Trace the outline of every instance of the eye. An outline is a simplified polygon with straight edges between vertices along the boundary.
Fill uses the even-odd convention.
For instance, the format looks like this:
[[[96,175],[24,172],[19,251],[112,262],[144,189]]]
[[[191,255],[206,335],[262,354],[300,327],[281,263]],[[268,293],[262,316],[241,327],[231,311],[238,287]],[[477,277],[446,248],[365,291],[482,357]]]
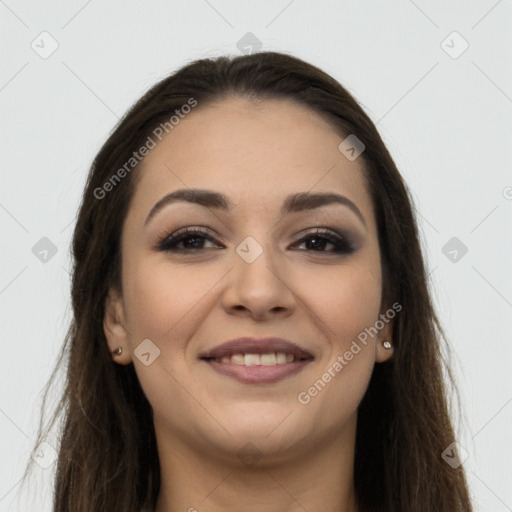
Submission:
[[[160,251],[178,253],[198,253],[204,250],[215,248],[226,248],[217,242],[210,234],[208,229],[203,227],[198,226],[196,227],[188,227],[181,229],[170,235],[163,236],[157,244],[155,249]],[[332,254],[350,254],[356,250],[349,236],[340,235],[330,230],[317,228],[317,229],[303,237],[290,247],[295,247],[306,246],[305,250],[309,252]],[[213,247],[204,247],[208,243],[213,244]],[[332,248],[326,251],[327,246]],[[294,250],[304,250],[302,249],[291,249]]]
[[[191,253],[204,249],[205,240],[216,244],[215,240],[210,236],[208,231],[206,228],[198,227],[187,227],[165,237],[157,244],[156,249],[160,251],[183,253]],[[180,244],[184,244],[181,247]]]
[[[315,231],[307,235],[293,245],[298,245],[308,244],[309,248],[305,250],[316,252],[322,252],[340,254],[351,254],[355,249],[349,238],[347,237],[336,234],[330,230],[316,229]],[[325,247],[330,245],[334,249],[325,251]]]

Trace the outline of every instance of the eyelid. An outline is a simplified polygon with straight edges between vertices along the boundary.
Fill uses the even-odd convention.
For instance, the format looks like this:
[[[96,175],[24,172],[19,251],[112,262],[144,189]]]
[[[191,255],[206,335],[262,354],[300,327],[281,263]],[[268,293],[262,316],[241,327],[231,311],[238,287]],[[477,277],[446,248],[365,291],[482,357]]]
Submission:
[[[325,225],[320,226],[312,226],[301,230],[300,234],[296,235],[296,241],[300,241],[302,239],[307,236],[316,234],[321,235],[329,235],[340,238],[346,241],[351,245],[355,245],[356,239],[352,232],[346,229],[341,229],[333,226]]]
[[[188,234],[192,235],[198,233],[202,236],[207,239],[213,243],[218,243],[217,235],[212,234],[212,230],[206,226],[196,225],[191,226],[186,226],[173,231],[173,230],[164,229],[157,237],[157,241],[152,249],[159,251],[165,251],[164,245],[171,239],[177,239],[182,236],[186,236]]]
[[[306,228],[296,235],[289,246],[290,250],[301,252],[316,253],[327,255],[333,255],[350,254],[358,250],[359,246],[358,238],[353,236],[349,230],[336,228],[331,226],[315,226]],[[219,236],[216,234],[212,234],[212,230],[206,226],[196,225],[182,227],[174,231],[165,230],[159,237],[153,249],[160,252],[196,254],[205,251],[213,249],[211,248],[202,248],[176,249],[175,247],[183,240],[197,235],[197,238],[203,239],[222,248],[226,248],[224,244],[218,240]],[[316,251],[312,249],[307,250],[294,249],[295,246],[304,244],[315,237],[321,238],[334,246],[336,250],[326,251]]]

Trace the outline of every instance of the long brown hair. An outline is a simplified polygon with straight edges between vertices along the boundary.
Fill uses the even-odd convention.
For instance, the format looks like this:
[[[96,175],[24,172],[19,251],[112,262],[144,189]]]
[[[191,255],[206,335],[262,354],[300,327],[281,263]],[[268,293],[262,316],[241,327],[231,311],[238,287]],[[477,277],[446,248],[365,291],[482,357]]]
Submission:
[[[349,92],[327,73],[293,56],[275,52],[264,52],[250,55],[194,60],[152,87],[122,118],[94,159],[87,180],[73,236],[72,302],[73,318],[55,368],[45,388],[44,411],[46,397],[59,369],[66,365],[65,389],[50,419],[43,429],[42,416],[33,454],[60,417],[61,422],[54,488],[54,512],[139,512],[143,508],[154,509],[160,486],[159,462],[152,419],[152,409],[139,384],[133,365],[121,366],[112,362],[103,330],[104,306],[111,285],[121,290],[120,232],[136,185],[137,165],[101,199],[97,193],[128,160],[158,126],[194,97],[200,107],[231,95],[255,99],[291,99],[311,108],[336,126],[341,136],[355,135],[365,146],[362,161],[377,220],[383,272],[383,302],[398,301],[403,308],[393,324],[394,355],[388,362],[375,365],[369,386],[359,407],[354,467],[354,484],[360,512],[472,512],[463,465],[453,468],[440,455],[455,439],[450,416],[448,391],[457,389],[448,362],[450,351],[444,333],[432,305],[416,222],[412,209],[413,199],[372,121]],[[24,478],[34,463],[30,458]]]

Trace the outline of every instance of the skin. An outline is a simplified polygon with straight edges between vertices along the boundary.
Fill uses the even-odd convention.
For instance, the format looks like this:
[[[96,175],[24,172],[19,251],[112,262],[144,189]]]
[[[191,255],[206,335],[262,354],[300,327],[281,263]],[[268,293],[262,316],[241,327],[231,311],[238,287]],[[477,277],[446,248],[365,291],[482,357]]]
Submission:
[[[196,510],[200,512],[253,511],[284,512],[307,511],[355,511],[353,471],[357,408],[364,395],[375,364],[385,361],[393,355],[381,345],[392,333],[391,321],[380,330],[306,406],[298,401],[298,394],[308,390],[367,327],[373,326],[390,305],[381,304],[382,286],[380,256],[375,215],[362,172],[362,158],[350,161],[337,149],[343,138],[330,123],[308,108],[287,100],[257,101],[233,97],[192,110],[146,157],[122,231],[123,295],[111,288],[105,309],[104,328],[110,351],[123,346],[123,354],[113,360],[118,364],[133,364],[152,409],[161,467],[161,490],[155,512]],[[198,353],[240,336],[276,336],[293,341],[313,353],[315,360],[300,372],[273,384],[245,384],[220,374],[198,358]],[[144,226],[144,220],[155,203],[168,193],[181,188],[209,189],[225,194],[235,205],[229,213],[181,201],[167,205]],[[365,220],[366,226],[348,207],[336,204],[281,216],[279,211],[285,197],[296,192],[336,192],[353,200]],[[185,226],[206,226],[214,241],[203,240],[202,248],[193,255],[155,250],[158,241]],[[303,237],[318,227],[350,233],[357,242],[355,252],[335,254],[331,242],[317,249]],[[234,250],[248,236],[252,236],[264,250],[254,262],[248,263]],[[132,352],[147,338],[161,351],[148,367]],[[246,453],[251,442],[259,458],[241,460],[239,452]]]

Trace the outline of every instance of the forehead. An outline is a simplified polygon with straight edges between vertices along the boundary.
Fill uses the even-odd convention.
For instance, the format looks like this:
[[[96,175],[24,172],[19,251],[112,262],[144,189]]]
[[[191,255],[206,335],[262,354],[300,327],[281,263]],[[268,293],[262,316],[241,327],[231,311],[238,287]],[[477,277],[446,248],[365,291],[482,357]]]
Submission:
[[[308,107],[289,100],[250,100],[237,97],[230,97],[204,106],[200,104],[180,121],[146,156],[139,167],[140,176],[135,191],[133,207],[148,209],[165,194],[180,188],[202,188],[220,191],[237,202],[241,199],[280,204],[282,197],[295,192],[338,192],[348,196],[357,203],[369,221],[372,211],[364,177],[362,158],[351,162],[339,151],[338,146],[346,135],[341,133],[329,122]]]

